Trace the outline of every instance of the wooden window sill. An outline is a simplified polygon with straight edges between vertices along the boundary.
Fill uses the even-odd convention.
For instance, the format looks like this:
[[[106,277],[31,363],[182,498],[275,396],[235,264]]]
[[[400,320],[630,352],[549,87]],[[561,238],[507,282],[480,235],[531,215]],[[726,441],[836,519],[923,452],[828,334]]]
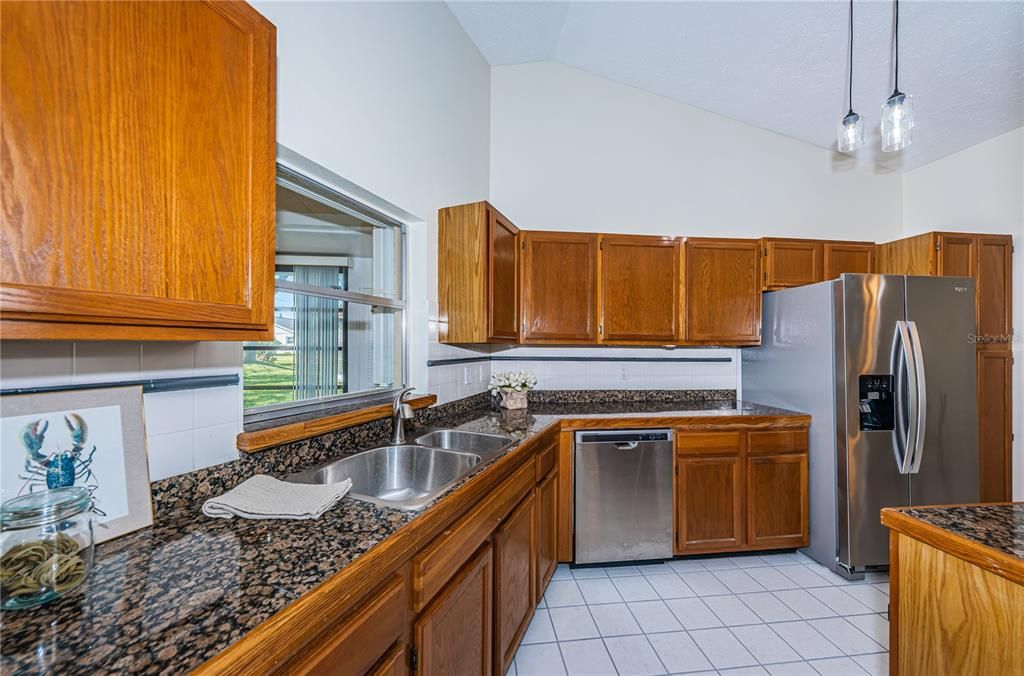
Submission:
[[[388,417],[392,415],[392,405],[388,403],[343,412],[312,419],[254,431],[246,431],[239,434],[236,439],[237,448],[242,452],[253,453],[286,443],[308,438],[329,432]],[[414,409],[422,409],[434,404],[437,399],[435,395],[428,394],[410,398],[404,401]]]

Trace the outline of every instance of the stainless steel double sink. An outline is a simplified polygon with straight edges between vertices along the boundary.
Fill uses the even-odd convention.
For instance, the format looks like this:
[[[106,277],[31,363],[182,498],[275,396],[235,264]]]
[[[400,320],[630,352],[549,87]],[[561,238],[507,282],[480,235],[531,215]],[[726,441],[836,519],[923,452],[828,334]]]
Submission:
[[[512,437],[440,428],[423,434],[409,444],[380,446],[289,476],[285,480],[297,483],[327,484],[352,479],[352,486],[349,495],[355,499],[403,510],[419,510],[481,463],[513,445],[515,441]]]

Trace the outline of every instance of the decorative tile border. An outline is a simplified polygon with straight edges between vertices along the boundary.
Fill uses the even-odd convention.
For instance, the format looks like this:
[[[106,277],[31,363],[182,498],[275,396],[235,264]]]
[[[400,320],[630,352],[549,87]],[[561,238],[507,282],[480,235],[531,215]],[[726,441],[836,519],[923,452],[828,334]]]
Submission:
[[[691,402],[729,400],[736,401],[736,391],[729,389],[716,389],[712,390],[530,390],[528,397],[530,402],[541,403],[593,403],[624,402],[665,401]]]

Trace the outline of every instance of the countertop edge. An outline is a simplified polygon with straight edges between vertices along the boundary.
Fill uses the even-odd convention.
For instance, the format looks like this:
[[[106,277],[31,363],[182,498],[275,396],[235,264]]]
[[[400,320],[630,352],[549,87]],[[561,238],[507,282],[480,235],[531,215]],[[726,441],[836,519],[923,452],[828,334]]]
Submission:
[[[1024,585],[1024,561],[1013,556],[953,532],[904,513],[903,508],[882,508],[881,513],[881,521],[883,525],[892,530],[922,542],[951,555],[1018,584]],[[984,503],[976,506],[1010,505],[1014,503]],[[914,507],[919,510],[930,507]],[[945,507],[936,505],[931,508]]]

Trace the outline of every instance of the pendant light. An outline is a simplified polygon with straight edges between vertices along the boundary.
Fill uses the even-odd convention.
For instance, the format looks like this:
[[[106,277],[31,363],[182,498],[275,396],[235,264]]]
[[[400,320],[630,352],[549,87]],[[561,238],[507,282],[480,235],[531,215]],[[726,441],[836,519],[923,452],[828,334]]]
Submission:
[[[852,152],[864,142],[863,124],[859,115],[853,111],[852,104],[853,69],[853,42],[854,38],[853,17],[853,0],[849,0],[849,7],[849,111],[839,124],[837,146],[839,152],[848,153]]]
[[[894,0],[895,6],[895,17],[894,40],[895,45],[894,68],[894,89],[892,94],[881,107],[881,119],[882,149],[885,153],[898,151],[910,145],[912,141],[912,130],[914,125],[912,96],[901,92],[898,85],[899,63],[899,0]]]

